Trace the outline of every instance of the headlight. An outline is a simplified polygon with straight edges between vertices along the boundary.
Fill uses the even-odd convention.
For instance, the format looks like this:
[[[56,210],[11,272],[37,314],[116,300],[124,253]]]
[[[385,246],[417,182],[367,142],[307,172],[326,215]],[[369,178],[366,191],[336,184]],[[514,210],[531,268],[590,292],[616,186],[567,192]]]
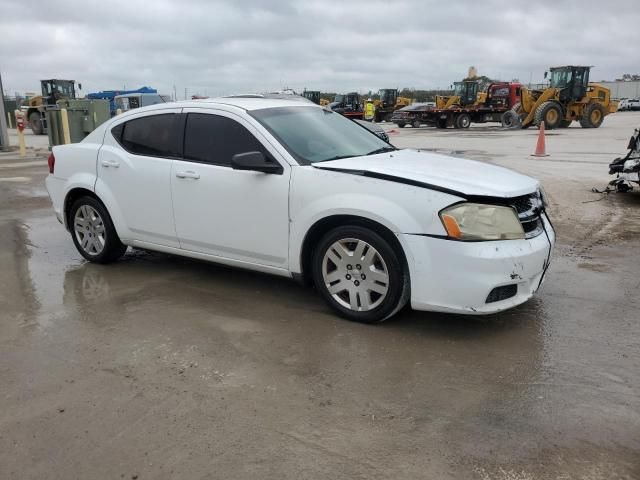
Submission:
[[[525,234],[516,212],[512,207],[469,203],[462,203],[445,209],[440,212],[441,220],[449,236],[456,239],[469,241],[478,240],[496,240],[525,239]]]

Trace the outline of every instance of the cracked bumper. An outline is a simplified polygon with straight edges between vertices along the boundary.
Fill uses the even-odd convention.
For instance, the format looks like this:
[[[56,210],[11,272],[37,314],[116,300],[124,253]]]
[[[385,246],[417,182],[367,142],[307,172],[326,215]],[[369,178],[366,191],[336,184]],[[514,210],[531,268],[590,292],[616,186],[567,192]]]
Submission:
[[[556,240],[552,225],[544,218],[548,237],[543,233],[531,239],[481,242],[461,242],[416,235],[401,235],[407,254],[411,278],[411,305],[413,309],[470,314],[490,314],[508,309],[527,301],[538,289]],[[488,295],[494,288],[513,284],[517,286],[516,296],[501,301],[486,303]]]

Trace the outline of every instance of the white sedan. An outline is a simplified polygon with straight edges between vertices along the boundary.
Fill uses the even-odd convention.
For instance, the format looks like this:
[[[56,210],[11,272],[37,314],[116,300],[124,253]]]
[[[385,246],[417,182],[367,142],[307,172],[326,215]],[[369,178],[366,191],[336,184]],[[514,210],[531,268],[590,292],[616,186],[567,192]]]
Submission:
[[[252,96],[161,104],[134,110],[107,121],[80,143],[53,147],[46,184],[58,220],[66,226],[79,252],[89,261],[109,264],[123,255],[128,246],[171,253],[298,279],[313,284],[335,312],[351,320],[370,322],[386,320],[410,302],[413,309],[476,314],[494,313],[526,302],[540,286],[550,261],[555,238],[538,181],[500,167],[413,150],[398,150],[359,125],[327,109],[294,99],[259,98]]]

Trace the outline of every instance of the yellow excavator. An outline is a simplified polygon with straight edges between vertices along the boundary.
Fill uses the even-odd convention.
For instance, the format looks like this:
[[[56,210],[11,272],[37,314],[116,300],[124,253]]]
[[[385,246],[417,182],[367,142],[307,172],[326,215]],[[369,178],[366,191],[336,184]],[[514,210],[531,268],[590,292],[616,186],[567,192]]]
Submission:
[[[527,128],[532,125],[538,126],[543,122],[546,129],[565,128],[570,126],[573,121],[578,121],[583,128],[599,128],[605,116],[617,111],[618,103],[612,100],[609,89],[598,84],[589,82],[590,66],[562,66],[550,68],[550,79],[549,86],[539,90],[521,89],[521,102],[515,105],[511,111],[506,113],[515,127]],[[549,72],[545,72],[546,79]]]

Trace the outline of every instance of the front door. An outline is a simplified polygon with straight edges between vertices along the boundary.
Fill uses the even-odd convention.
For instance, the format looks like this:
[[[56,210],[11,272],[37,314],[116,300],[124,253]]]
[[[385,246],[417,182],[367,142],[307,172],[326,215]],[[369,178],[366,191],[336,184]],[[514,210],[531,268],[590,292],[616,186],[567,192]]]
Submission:
[[[290,167],[256,129],[242,118],[229,112],[195,108],[183,110],[186,117],[183,160],[173,160],[171,180],[176,231],[183,249],[252,264],[286,269],[288,265],[288,247],[289,225],[288,204]],[[236,154],[258,150],[283,166],[283,174],[269,174],[251,171],[235,170],[231,168],[231,157]]]

